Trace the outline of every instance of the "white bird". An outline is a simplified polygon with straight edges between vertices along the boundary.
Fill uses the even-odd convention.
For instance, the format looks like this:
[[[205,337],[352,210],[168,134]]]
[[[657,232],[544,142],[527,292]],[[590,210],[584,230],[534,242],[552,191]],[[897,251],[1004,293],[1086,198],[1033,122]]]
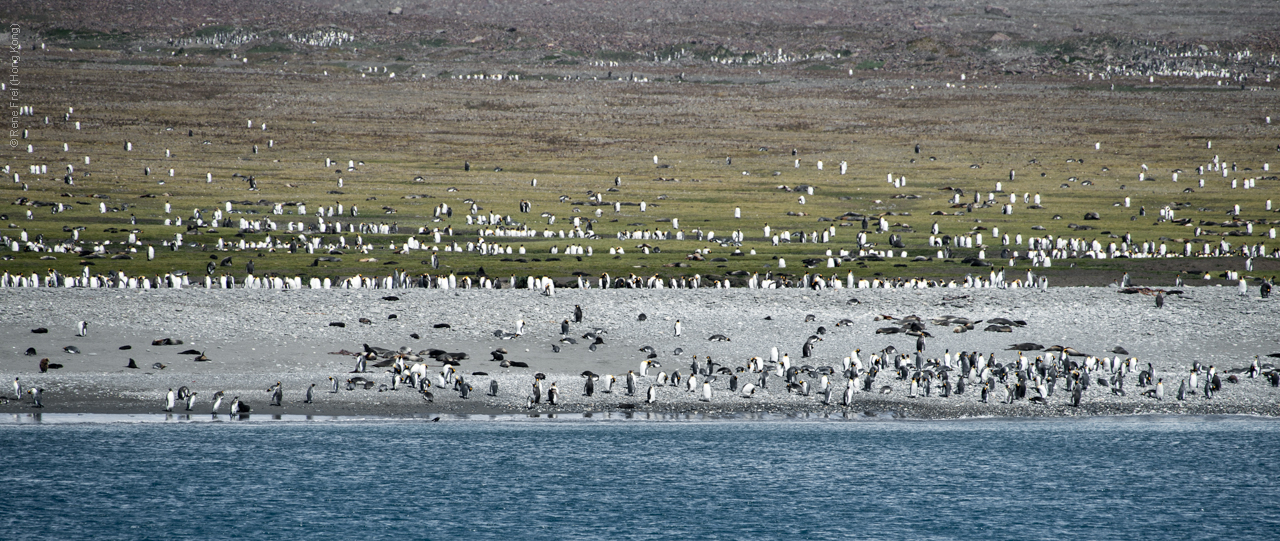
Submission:
[[[647,371],[652,361],[647,359],[642,361],[641,360],[640,371],[640,377],[647,377]]]
[[[707,402],[711,401],[712,394],[712,390],[710,382],[704,381],[702,385],[702,400]]]
[[[169,412],[172,411],[175,405],[175,400],[176,396],[174,391],[171,387],[166,394],[166,406],[163,411]]]
[[[602,378],[604,382],[604,387],[603,392],[608,393],[612,393],[612,388],[616,380],[615,376],[611,374],[607,374]]]
[[[217,391],[214,395],[214,402],[212,411],[216,415],[220,407],[223,399],[224,393],[223,391]]]
[[[83,321],[79,321],[78,324],[77,336],[83,337],[87,336],[87,322]]]
[[[686,381],[686,391],[691,392],[695,390],[697,385],[697,379],[695,374],[691,374]]]
[[[755,384],[747,383],[741,389],[744,397],[749,397],[755,394],[754,393],[756,388]]]

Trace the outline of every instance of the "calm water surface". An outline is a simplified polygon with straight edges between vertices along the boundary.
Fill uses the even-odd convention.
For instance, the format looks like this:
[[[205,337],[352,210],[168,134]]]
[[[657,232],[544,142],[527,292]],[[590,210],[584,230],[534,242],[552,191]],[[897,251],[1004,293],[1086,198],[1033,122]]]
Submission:
[[[0,539],[168,539],[181,538],[294,539],[832,539],[1280,539],[1279,421],[1243,418],[1137,418],[1069,420],[871,421],[634,421],[566,420],[290,422],[76,422],[72,415],[37,423],[26,416],[0,420],[1,482],[9,490],[0,514]]]

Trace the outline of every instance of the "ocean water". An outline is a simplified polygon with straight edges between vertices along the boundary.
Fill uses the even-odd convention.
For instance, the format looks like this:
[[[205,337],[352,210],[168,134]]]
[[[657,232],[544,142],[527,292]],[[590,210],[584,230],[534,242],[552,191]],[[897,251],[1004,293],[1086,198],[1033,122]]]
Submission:
[[[8,492],[0,512],[1,539],[836,539],[1280,539],[1280,421],[1237,417],[923,421],[675,420],[658,421],[501,418],[494,420],[368,420],[209,422],[79,422],[87,417],[45,415],[39,422],[27,415],[0,420],[1,482]]]

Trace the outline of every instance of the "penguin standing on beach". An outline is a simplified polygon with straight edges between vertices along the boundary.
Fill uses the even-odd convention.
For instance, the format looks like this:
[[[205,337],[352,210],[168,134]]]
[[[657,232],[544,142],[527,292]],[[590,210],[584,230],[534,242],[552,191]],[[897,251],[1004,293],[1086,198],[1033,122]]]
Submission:
[[[195,397],[198,393],[196,392],[188,392],[185,398],[185,411],[192,411],[194,403]]]
[[[233,397],[230,407],[230,415],[234,417],[240,415],[243,405],[238,399],[238,395],[237,397]]]
[[[176,394],[171,387],[166,394],[166,406],[163,411],[168,412],[172,412],[175,405]]]
[[[26,391],[32,395],[33,401],[34,403],[32,407],[39,408],[43,408],[42,400],[42,396],[43,388],[34,387]]]
[[[19,377],[15,377],[13,383],[14,393],[18,400],[22,400],[23,390],[20,381]]]
[[[628,396],[634,396],[636,392],[637,382],[636,375],[634,371],[628,371],[626,382],[626,392]]]
[[[278,382],[267,390],[272,393],[270,405],[275,406],[282,406],[282,382]]]
[[[559,393],[556,384],[552,383],[549,389],[547,394],[549,403],[554,406],[559,404]]]
[[[651,384],[648,390],[647,395],[646,403],[651,404],[656,403],[656,398],[657,394],[656,387]]]
[[[682,324],[680,320],[676,320],[674,327],[674,337],[680,337],[682,333]]]
[[[87,337],[87,321],[79,321],[77,325],[77,336],[82,337]]]
[[[224,391],[217,391],[213,396],[214,401],[212,408],[212,412],[215,416],[217,414],[222,402],[224,395]]]
[[[314,382],[307,388],[304,403],[309,404],[313,403],[313,391],[315,387]]]
[[[339,393],[339,385],[338,380],[333,377],[328,377],[329,381],[332,383],[332,387],[330,393]]]
[[[561,335],[566,337],[569,333],[570,327],[568,318],[561,322]]]
[[[575,305],[574,312],[574,323],[581,323],[584,317],[583,310],[580,305]]]
[[[498,396],[499,386],[496,379],[491,381],[490,386],[490,396],[494,396],[494,397]]]
[[[1177,400],[1182,401],[1186,401],[1187,385],[1187,381],[1182,379],[1177,395]]]

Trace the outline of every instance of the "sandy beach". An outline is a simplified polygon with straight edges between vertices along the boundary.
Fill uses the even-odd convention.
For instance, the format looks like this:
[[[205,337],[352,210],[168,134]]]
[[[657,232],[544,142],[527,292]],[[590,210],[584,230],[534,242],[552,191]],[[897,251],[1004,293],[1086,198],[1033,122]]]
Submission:
[[[13,401],[12,377],[19,377],[24,389],[40,387],[46,413],[161,413],[167,390],[184,386],[198,393],[191,414],[209,414],[214,391],[225,391],[222,414],[235,395],[253,407],[252,415],[430,416],[439,414],[639,412],[717,414],[854,413],[911,418],[1017,417],[1154,414],[1233,414],[1280,416],[1280,391],[1263,378],[1234,373],[1258,359],[1268,373],[1280,343],[1272,331],[1280,316],[1276,303],[1220,287],[1187,287],[1156,310],[1151,297],[1110,288],[871,290],[558,290],[553,298],[529,290],[184,290],[0,289],[0,361],[6,381],[0,413],[33,413],[31,395]],[[1142,396],[1135,373],[1125,379],[1125,397],[1095,383],[1076,409],[1061,387],[1044,405],[1021,399],[1005,405],[1001,388],[984,404],[972,383],[963,395],[909,397],[909,383],[886,371],[875,379],[876,392],[855,394],[852,406],[841,406],[842,359],[858,348],[863,360],[891,345],[900,352],[915,352],[916,337],[875,331],[911,314],[923,318],[927,333],[925,358],[941,360],[946,352],[994,353],[997,363],[1016,361],[1020,352],[1007,349],[1019,343],[1070,347],[1089,355],[1112,357],[1117,345],[1166,384],[1164,401]],[[769,377],[769,387],[749,397],[728,390],[728,374],[715,379],[710,403],[681,386],[659,386],[655,404],[645,404],[645,392],[659,372],[689,374],[693,355],[736,370],[753,357],[768,359],[772,346],[791,357],[793,365],[834,368],[832,401],[788,392],[781,378]],[[380,391],[376,385],[391,384],[389,369],[369,366],[366,374],[352,374],[356,359],[339,351],[360,352],[364,345],[467,353],[457,370],[475,389],[466,400],[451,389],[432,388],[434,403],[410,388]],[[1194,362],[1216,367],[1224,382],[1222,390],[1210,400],[1198,393],[1177,401],[1177,389]],[[976,319],[1005,318],[1027,322],[1009,333],[984,331],[984,323],[963,334],[929,320],[947,315]],[[558,387],[561,404],[526,407],[536,372]],[[661,366],[650,369],[636,396],[627,396],[623,380],[649,356],[643,347],[651,346]],[[619,378],[612,391],[584,396],[583,370]],[[358,375],[376,383],[372,389],[330,391],[330,376],[343,382]],[[584,308],[584,322],[570,324],[574,344],[561,342],[561,321],[572,320],[575,304]],[[507,360],[528,363],[528,368],[501,368],[489,353],[501,347]],[[283,406],[269,406],[268,386],[282,382]],[[801,358],[802,344],[824,326],[811,358]],[[503,340],[494,331],[513,332],[518,318],[525,321],[524,335]],[[597,329],[604,342],[591,352],[583,335]],[[186,349],[202,351],[211,360],[196,363]],[[304,405],[305,388],[315,383],[315,401]],[[182,345],[154,346],[152,341],[167,338],[182,341]],[[39,373],[41,358],[63,367]],[[427,358],[432,380],[444,365]],[[87,337],[77,336],[77,321],[88,321]],[[491,379],[498,381],[498,396],[489,396]],[[675,320],[682,321],[682,336],[674,336]],[[740,374],[742,384],[759,376]],[[1030,360],[1046,352],[1025,351]],[[729,341],[707,340],[720,333]],[[125,368],[131,358],[139,369]]]

